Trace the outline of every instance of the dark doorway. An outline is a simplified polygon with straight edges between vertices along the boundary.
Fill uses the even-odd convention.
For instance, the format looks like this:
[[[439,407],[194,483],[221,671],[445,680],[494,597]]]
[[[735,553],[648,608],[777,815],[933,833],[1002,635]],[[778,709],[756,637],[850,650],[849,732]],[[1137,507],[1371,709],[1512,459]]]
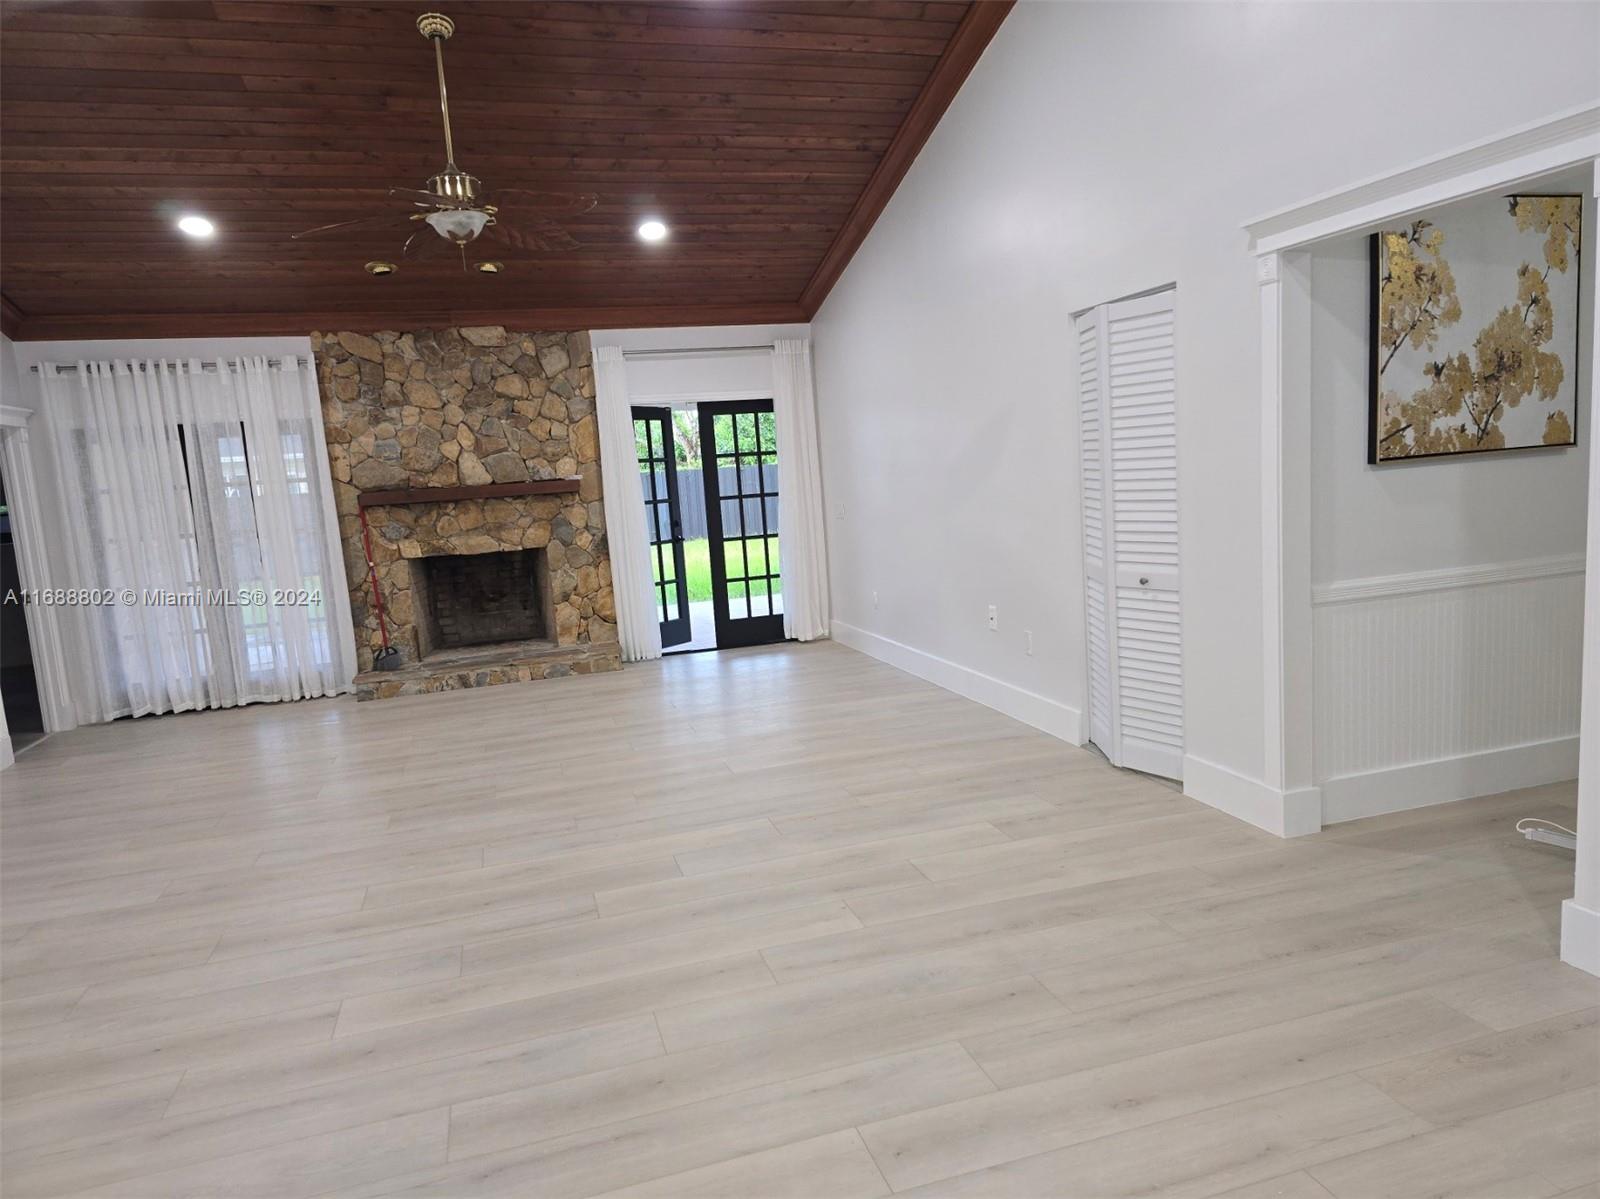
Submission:
[[[754,645],[784,640],[778,530],[778,454],[772,400],[702,403],[698,407],[713,602],[718,649]]]
[[[662,647],[667,648],[689,642],[692,636],[682,520],[670,408],[636,406],[632,408],[639,465],[643,480],[647,527],[659,616]]]
[[[21,600],[22,589],[13,540],[10,510],[5,491],[4,477],[0,475],[0,602],[0,672],[0,701],[3,705],[8,732],[15,752],[44,737],[44,725],[27,626],[25,608]]]

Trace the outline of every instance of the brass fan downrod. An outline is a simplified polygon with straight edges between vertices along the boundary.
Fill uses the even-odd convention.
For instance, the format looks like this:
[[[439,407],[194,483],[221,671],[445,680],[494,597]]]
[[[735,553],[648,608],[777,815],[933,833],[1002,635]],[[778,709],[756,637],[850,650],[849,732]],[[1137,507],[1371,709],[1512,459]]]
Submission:
[[[440,13],[430,12],[419,16],[416,23],[419,33],[432,42],[434,48],[447,163],[444,171],[429,180],[429,189],[444,198],[457,202],[471,202],[477,198],[479,180],[459,169],[454,160],[452,133],[449,114],[446,81],[441,45],[455,33],[454,21]]]

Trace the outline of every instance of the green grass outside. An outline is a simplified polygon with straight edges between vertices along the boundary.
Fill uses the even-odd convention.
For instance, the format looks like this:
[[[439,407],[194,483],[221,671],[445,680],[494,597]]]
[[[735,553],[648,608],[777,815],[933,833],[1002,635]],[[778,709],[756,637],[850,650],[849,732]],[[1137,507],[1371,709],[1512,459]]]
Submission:
[[[686,576],[690,602],[708,601],[712,598],[710,543],[704,538],[684,542]],[[762,538],[750,538],[743,541],[731,540],[723,543],[728,576],[739,578],[747,573],[742,551],[748,553],[749,568],[748,573],[752,575],[768,573],[766,562],[766,547]],[[778,538],[774,535],[770,540],[772,559],[770,573],[780,573]],[[743,598],[742,584],[730,584],[730,598]],[[754,586],[758,593],[765,594],[765,581],[758,581]],[[775,595],[781,591],[781,580],[774,580],[772,590]],[[658,580],[661,576],[658,569],[653,574]]]

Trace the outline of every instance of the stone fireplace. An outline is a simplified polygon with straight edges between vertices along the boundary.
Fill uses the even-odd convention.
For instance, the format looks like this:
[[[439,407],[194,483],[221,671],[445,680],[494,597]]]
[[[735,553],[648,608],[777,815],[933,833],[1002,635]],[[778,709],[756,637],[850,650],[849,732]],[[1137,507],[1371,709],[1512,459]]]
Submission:
[[[360,662],[355,691],[361,700],[620,669],[594,413],[594,379],[585,333],[517,333],[496,326],[405,332],[314,334],[325,423]],[[364,547],[362,517],[370,540],[390,643],[401,651],[402,669],[388,673],[371,669],[382,638]]]

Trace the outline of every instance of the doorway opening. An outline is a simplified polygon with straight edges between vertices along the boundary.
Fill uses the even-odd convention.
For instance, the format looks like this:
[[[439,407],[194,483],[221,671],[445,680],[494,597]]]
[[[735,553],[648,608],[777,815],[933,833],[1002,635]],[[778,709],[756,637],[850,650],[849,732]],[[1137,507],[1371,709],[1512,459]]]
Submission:
[[[11,514],[3,474],[0,474],[0,602],[0,673],[0,703],[4,709],[6,727],[14,754],[44,738],[45,729],[24,605],[20,598],[23,594],[12,530]]]
[[[633,413],[650,555],[664,653],[681,653],[762,644],[783,640],[782,582],[778,530],[778,486],[779,454],[771,399],[633,406]]]

